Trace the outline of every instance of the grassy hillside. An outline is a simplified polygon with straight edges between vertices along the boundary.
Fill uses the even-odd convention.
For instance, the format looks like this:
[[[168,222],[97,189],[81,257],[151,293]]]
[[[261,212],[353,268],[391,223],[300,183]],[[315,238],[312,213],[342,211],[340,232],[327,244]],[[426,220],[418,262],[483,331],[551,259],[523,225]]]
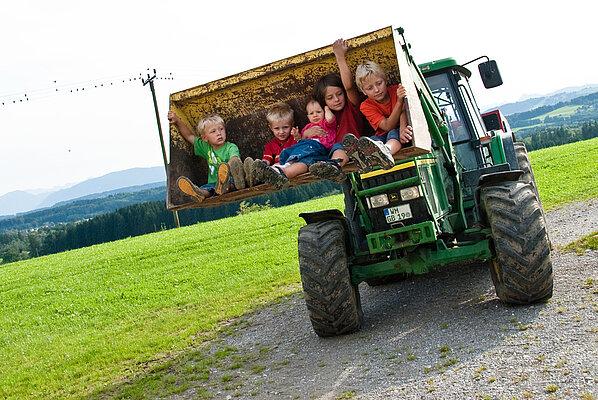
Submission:
[[[305,223],[297,216],[300,212],[342,207],[342,197],[337,195],[308,202],[204,223],[0,266],[0,398],[14,399],[33,398],[94,398],[112,385],[145,372],[158,370],[165,359],[213,336],[223,322],[300,288],[297,257],[297,230]],[[545,208],[551,208],[571,200],[598,197],[596,162],[598,158],[598,139],[530,153]],[[156,392],[164,395],[166,390],[176,390],[178,382],[158,381]],[[143,381],[140,392],[121,393],[122,398],[140,398],[152,384]],[[148,376],[160,377],[156,371]]]
[[[598,138],[572,143],[560,146],[537,150],[530,153],[530,158],[542,200],[543,207],[548,210],[561,204],[577,200],[585,200],[598,197]]]
[[[339,195],[310,202],[195,225],[6,265],[0,268],[0,302],[3,306],[0,315],[0,398],[61,398],[71,395],[82,395],[122,377],[137,373],[158,354],[180,350],[194,342],[198,331],[211,331],[223,320],[242,314],[259,304],[297,289],[298,277],[296,234],[303,221],[297,216],[300,212],[339,206],[343,202]]]

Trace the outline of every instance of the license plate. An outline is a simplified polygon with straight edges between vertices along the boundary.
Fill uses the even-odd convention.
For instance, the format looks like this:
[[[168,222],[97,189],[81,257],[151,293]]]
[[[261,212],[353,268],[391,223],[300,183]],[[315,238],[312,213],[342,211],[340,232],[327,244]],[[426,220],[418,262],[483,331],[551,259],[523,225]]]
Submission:
[[[391,223],[411,218],[413,217],[409,203],[404,205],[400,205],[395,207],[384,209],[384,213],[386,218],[387,223]]]

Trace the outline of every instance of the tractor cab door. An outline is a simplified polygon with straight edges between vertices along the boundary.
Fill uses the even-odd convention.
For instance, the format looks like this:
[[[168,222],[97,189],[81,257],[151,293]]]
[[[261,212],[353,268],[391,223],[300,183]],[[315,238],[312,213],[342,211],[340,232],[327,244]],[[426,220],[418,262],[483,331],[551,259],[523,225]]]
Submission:
[[[426,75],[425,79],[443,114],[449,130],[449,136],[453,145],[458,161],[463,170],[472,170],[491,165],[492,161],[488,148],[479,144],[487,137],[485,128],[467,80],[467,76],[462,71],[455,69],[443,69],[434,74]]]

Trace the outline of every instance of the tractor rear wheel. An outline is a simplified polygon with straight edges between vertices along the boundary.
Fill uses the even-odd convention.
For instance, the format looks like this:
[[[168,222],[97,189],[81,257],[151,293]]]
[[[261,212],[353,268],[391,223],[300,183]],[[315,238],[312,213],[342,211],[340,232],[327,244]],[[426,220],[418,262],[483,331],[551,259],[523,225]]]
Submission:
[[[482,189],[482,204],[491,228],[496,256],[491,262],[491,274],[499,299],[508,304],[525,304],[546,300],[552,297],[553,283],[553,273],[548,236],[543,212],[536,194],[531,185],[516,181],[486,187]]]
[[[516,157],[519,167],[523,172],[523,173],[519,179],[519,181],[530,184],[534,192],[537,196],[540,202],[540,199],[536,183],[528,153],[526,149],[525,144],[520,142],[515,142],[514,147]]]
[[[309,316],[314,330],[318,336],[325,337],[339,335],[353,332],[359,329],[363,321],[363,316],[358,288],[352,283],[347,260],[347,253],[345,239],[345,229],[341,220],[329,220],[308,224],[299,230],[298,241],[299,264],[304,294]]]

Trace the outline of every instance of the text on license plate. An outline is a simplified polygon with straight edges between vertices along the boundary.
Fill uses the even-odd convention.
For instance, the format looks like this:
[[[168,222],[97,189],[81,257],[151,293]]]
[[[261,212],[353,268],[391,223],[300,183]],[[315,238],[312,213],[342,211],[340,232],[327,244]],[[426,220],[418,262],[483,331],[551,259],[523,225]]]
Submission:
[[[391,223],[411,218],[413,217],[409,203],[408,204],[401,205],[394,207],[384,209],[384,213],[386,218],[387,223]]]

